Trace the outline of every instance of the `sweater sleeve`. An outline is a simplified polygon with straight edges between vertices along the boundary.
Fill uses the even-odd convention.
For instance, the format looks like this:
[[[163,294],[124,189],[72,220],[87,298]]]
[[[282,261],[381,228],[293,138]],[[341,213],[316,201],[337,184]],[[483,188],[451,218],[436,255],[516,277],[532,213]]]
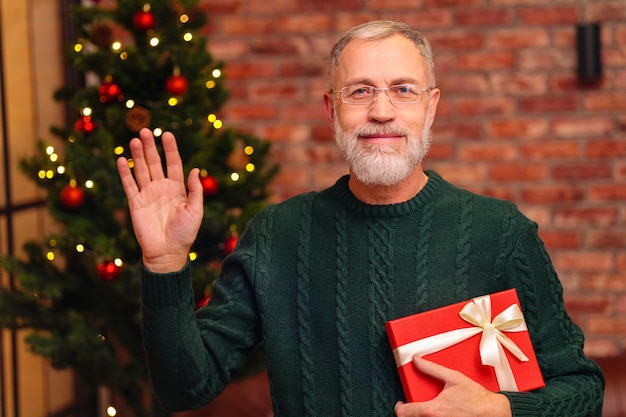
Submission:
[[[152,385],[163,407],[171,411],[180,411],[198,408],[208,403],[223,390],[234,372],[243,366],[251,350],[259,341],[258,316],[251,290],[242,267],[232,267],[230,275],[220,277],[213,287],[213,294],[209,304],[197,311],[194,303],[189,264],[179,272],[167,274],[154,274],[144,268],[142,277],[143,331],[145,352]]]
[[[604,386],[604,377],[598,366],[591,360],[585,356],[583,351],[584,337],[580,328],[572,322],[565,309],[563,299],[563,291],[545,247],[538,235],[536,224],[524,219],[519,222],[524,225],[512,251],[507,267],[507,275],[520,294],[520,300],[546,386],[541,389],[528,393],[505,392],[511,402],[514,417],[566,417],[601,416]]]

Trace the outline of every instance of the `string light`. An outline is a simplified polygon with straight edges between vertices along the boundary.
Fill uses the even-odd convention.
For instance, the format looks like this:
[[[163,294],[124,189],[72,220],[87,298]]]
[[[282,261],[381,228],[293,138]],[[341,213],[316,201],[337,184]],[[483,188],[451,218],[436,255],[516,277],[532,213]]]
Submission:
[[[156,137],[160,137],[162,135],[163,131],[161,128],[155,128],[153,131],[153,135]]]
[[[183,35],[183,40],[188,42],[192,40],[193,39],[193,35],[189,32],[188,32]]]
[[[116,52],[120,51],[122,47],[122,43],[120,41],[116,41],[112,43],[111,48],[114,52]]]
[[[123,266],[123,262],[122,259],[118,258],[117,258],[113,261],[114,263],[117,267],[121,267]]]
[[[134,100],[130,99],[126,101],[126,107],[129,109],[133,108],[135,105],[135,104]]]
[[[78,243],[75,248],[78,253],[83,253],[85,250],[85,246],[83,245],[84,244]]]
[[[107,416],[111,417],[115,417],[117,414],[117,410],[112,406],[108,406],[106,411],[107,415]]]
[[[238,173],[234,172],[232,174],[231,172],[230,179],[234,182],[235,182],[239,181],[240,177],[240,175]]]
[[[89,180],[85,181],[85,187],[88,189],[92,189],[94,186],[94,182],[92,180]]]
[[[205,84],[206,88],[209,89],[215,88],[216,84],[217,85],[215,81],[213,80],[208,80]]]
[[[49,250],[46,254],[46,259],[49,261],[54,261],[55,257],[55,256],[54,252],[50,251]]]
[[[211,123],[215,122],[217,120],[217,116],[214,114],[209,114],[207,117],[208,122]]]
[[[179,18],[180,22],[184,24],[188,22],[189,20],[189,16],[186,14],[182,14]]]
[[[88,107],[86,107],[81,110],[81,115],[87,117],[92,115],[92,108]]]
[[[149,42],[150,46],[154,47],[158,46],[158,45],[160,41],[157,37],[154,37],[149,40]]]
[[[196,260],[197,260],[198,255],[197,252],[190,252],[189,254],[189,258],[192,262]]]
[[[247,165],[246,163],[246,168],[245,168],[247,172],[253,172],[255,169],[255,165],[252,163],[248,163]]]
[[[172,107],[173,107],[179,104],[179,100],[175,97],[172,97],[168,99],[168,105]]]
[[[61,175],[65,174],[66,170],[65,166],[61,165],[57,167],[57,173]]]
[[[119,156],[123,154],[125,149],[124,148],[123,146],[116,146],[114,149],[114,154]]]
[[[254,152],[254,148],[252,146],[248,145],[244,148],[244,153],[249,156],[253,154]]]
[[[221,120],[217,120],[213,123],[213,127],[216,129],[219,129],[223,127],[223,122]]]
[[[76,43],[74,46],[74,51],[78,53],[82,52],[83,48],[83,45],[80,43]]]
[[[221,76],[221,70],[219,69],[214,69],[212,72],[212,76],[215,78],[220,78]]]

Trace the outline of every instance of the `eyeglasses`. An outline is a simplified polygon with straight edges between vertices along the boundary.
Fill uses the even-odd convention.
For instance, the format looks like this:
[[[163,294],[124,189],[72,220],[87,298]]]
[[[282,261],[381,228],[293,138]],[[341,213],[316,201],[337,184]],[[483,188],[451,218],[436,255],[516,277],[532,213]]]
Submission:
[[[367,85],[357,85],[344,87],[339,90],[332,90],[329,92],[340,95],[342,102],[347,104],[366,105],[373,103],[377,92],[385,92],[390,102],[394,104],[405,104],[420,103],[423,99],[424,93],[432,90],[436,87],[420,88],[416,85],[412,84],[400,84],[394,85],[387,88],[378,88]]]

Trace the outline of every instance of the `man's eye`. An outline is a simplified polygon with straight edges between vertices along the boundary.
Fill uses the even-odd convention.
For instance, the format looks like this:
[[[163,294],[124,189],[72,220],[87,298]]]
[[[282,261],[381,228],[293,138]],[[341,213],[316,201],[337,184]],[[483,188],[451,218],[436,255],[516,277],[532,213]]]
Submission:
[[[353,89],[350,95],[353,96],[363,96],[371,94],[371,89],[366,87],[358,87],[354,89]]]
[[[407,85],[399,85],[395,87],[396,92],[400,94],[413,94],[414,92],[411,86]]]

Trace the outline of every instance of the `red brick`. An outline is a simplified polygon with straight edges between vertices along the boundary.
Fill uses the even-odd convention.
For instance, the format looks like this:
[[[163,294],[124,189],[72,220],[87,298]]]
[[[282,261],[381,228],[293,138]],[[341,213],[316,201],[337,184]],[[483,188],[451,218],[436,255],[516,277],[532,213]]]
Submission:
[[[577,249],[581,247],[581,240],[580,233],[576,231],[554,231],[544,231],[540,232],[540,236],[549,251],[557,249]]]
[[[547,142],[525,143],[520,146],[520,155],[527,158],[540,159],[569,158],[576,158],[580,156],[579,143],[572,141],[556,141],[552,142]]]
[[[275,64],[269,61],[256,60],[255,62],[233,62],[226,65],[224,71],[227,80],[257,80],[263,78],[272,78],[276,76],[276,68]]]
[[[611,252],[584,250],[578,250],[576,251],[560,251],[552,255],[554,265],[557,270],[562,271],[591,272],[604,272],[611,271],[614,266],[613,258]]]
[[[595,200],[602,201],[609,201],[626,200],[626,185],[618,184],[613,185],[602,185],[594,186],[590,187],[589,192],[589,197]]]
[[[626,317],[613,317],[604,315],[592,316],[586,320],[586,327],[595,334],[614,335],[621,335],[626,334]]]
[[[552,123],[551,130],[557,135],[563,137],[575,137],[596,136],[605,135],[611,132],[614,127],[614,122],[611,118],[603,117],[577,117],[575,118],[564,118],[554,119]]]
[[[585,153],[587,157],[594,158],[611,158],[626,157],[626,141],[622,140],[598,140],[587,143]]]
[[[491,115],[504,115],[512,113],[514,105],[512,99],[504,97],[487,97],[483,98],[476,98],[458,99],[456,105],[458,114],[462,116]]]
[[[462,7],[471,6],[481,6],[486,4],[486,0],[423,0],[425,6],[430,7],[436,7],[459,6],[464,6]]]
[[[586,95],[584,99],[584,108],[589,111],[622,111],[626,110],[626,93],[600,93],[592,95]]]
[[[581,277],[581,289],[587,291],[600,291],[604,290],[610,292],[622,292],[626,291],[626,272],[620,272],[608,273],[584,273]]]
[[[319,120],[324,118],[324,110],[321,104],[310,104],[300,104],[293,106],[287,106],[283,107],[281,112],[281,116],[284,120],[297,121],[314,121]]]
[[[489,50],[498,49],[513,49],[534,47],[537,48],[544,47],[549,44],[549,35],[546,29],[534,28],[530,29],[526,27],[517,27],[512,29],[501,29],[490,32],[486,40],[486,46]]]
[[[579,201],[583,199],[585,195],[584,191],[582,189],[573,187],[566,185],[559,186],[541,185],[536,185],[538,186],[529,187],[522,190],[521,195],[524,202],[537,204],[544,203],[559,203]]]
[[[472,26],[476,25],[480,26],[487,25],[503,25],[510,24],[512,12],[510,9],[498,8],[473,8],[471,9],[466,9],[455,12],[454,19],[456,25],[468,26]]]
[[[459,159],[471,161],[498,161],[515,160],[518,155],[516,145],[503,143],[477,143],[475,144],[469,144],[461,146],[458,155]]]
[[[618,218],[618,211],[612,207],[601,208],[597,207],[586,208],[570,207],[555,210],[554,217],[554,226],[559,227],[607,227],[617,224]]]
[[[611,167],[605,164],[601,165],[583,164],[574,164],[570,165],[566,165],[556,166],[552,168],[551,175],[554,179],[561,180],[576,180],[611,179],[613,175]]]
[[[441,138],[457,139],[464,138],[478,138],[482,136],[482,131],[479,124],[470,122],[466,123],[436,123],[433,127],[433,136],[438,139]]]
[[[528,97],[520,98],[519,103],[519,107],[523,112],[534,113],[574,111],[578,108],[578,99],[575,95],[558,96],[552,95],[550,96]]]
[[[520,51],[518,61],[520,70],[542,70],[552,72],[558,69],[569,71],[576,65],[576,59],[575,52],[569,49],[555,48],[545,48],[541,49],[531,48],[527,48]]]
[[[459,53],[457,62],[459,70],[474,70],[485,71],[506,69],[510,69],[514,67],[515,59],[514,54],[509,51],[491,52],[478,51],[471,53]]]
[[[532,139],[536,139],[545,137],[548,131],[548,125],[546,121],[541,119],[525,119],[519,118],[515,119],[490,121],[487,122],[485,127],[489,137],[494,139],[503,138]]]
[[[589,230],[586,239],[586,246],[590,248],[607,249],[611,248],[620,249],[626,247],[626,230],[614,229],[609,230]]]
[[[436,141],[431,144],[428,154],[427,158],[430,160],[437,159],[449,159],[453,156],[454,152],[454,148],[452,144],[446,143],[441,143]]]
[[[520,22],[524,25],[536,25],[549,26],[561,24],[567,24],[574,25],[580,21],[579,11],[578,7],[557,6],[553,7],[545,7],[519,8],[517,11]]]
[[[539,181],[546,178],[547,172],[546,166],[543,164],[517,163],[510,163],[506,164],[492,164],[489,168],[489,175],[493,180],[500,181]]]
[[[525,73],[511,72],[507,73],[503,72],[492,74],[491,80],[492,78],[493,87],[496,92],[502,94],[507,94],[523,96],[545,94],[547,90],[547,76],[543,73]]]
[[[246,104],[238,104],[230,103],[226,109],[226,115],[233,121],[242,120],[247,121],[245,120],[271,119],[275,118],[277,114],[277,110],[274,105]]]
[[[568,295],[568,297],[564,300],[567,311],[578,313],[605,313],[610,311],[612,304],[608,296],[588,295],[582,296]]]
[[[484,37],[482,33],[474,32],[465,32],[458,31],[454,32],[447,32],[443,34],[436,34],[428,38],[435,50],[440,50],[451,49],[455,50],[459,49],[461,50],[476,49],[484,46]]]
[[[471,94],[476,96],[487,92],[489,88],[489,83],[485,74],[463,74],[457,76],[451,75],[437,81],[437,84],[444,94]]]

